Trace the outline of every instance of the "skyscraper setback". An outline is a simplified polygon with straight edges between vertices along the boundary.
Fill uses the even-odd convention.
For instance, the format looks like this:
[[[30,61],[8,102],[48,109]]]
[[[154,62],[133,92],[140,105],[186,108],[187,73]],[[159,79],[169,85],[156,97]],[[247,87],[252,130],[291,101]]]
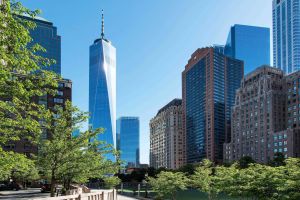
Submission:
[[[244,71],[246,74],[251,71],[253,71],[255,67],[263,65],[270,65],[270,29],[265,27],[261,27],[245,25],[236,24],[230,28],[230,30],[225,47],[225,55],[237,59],[244,61]]]
[[[273,62],[274,66],[282,70],[286,73],[291,73],[300,70],[300,0],[273,0],[273,7],[272,11],[273,21]]]
[[[114,147],[116,147],[116,50],[109,40],[106,39],[104,35],[104,18],[102,13],[102,31],[100,39],[96,39],[90,47],[90,53],[89,76],[89,107],[90,117],[89,122],[90,128],[95,129],[100,128],[104,128],[105,130],[104,134],[100,134],[97,139],[105,142],[112,145]],[[108,159],[114,160],[114,157],[111,155],[107,155]]]
[[[191,57],[182,74],[183,120],[183,129],[185,133],[187,152],[187,163],[191,163],[200,162],[202,159],[207,158],[214,162],[221,163],[223,158],[223,143],[230,140],[230,128],[231,108],[234,104],[235,92],[240,86],[243,75],[243,61],[228,57],[220,53],[213,48],[203,48],[194,52]]]

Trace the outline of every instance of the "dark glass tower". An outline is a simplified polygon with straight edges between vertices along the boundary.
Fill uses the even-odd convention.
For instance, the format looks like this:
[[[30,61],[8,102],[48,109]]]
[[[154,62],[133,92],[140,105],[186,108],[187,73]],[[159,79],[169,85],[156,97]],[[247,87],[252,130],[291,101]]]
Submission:
[[[203,48],[196,51],[192,55],[182,74],[183,102],[183,129],[186,136],[186,141],[187,163],[193,163],[200,162],[202,159],[207,158],[214,162],[221,163],[223,158],[223,145],[225,141],[230,141],[230,125],[231,109],[234,104],[235,92],[240,86],[241,81],[243,77],[243,62],[226,56],[219,51],[213,48]]]
[[[255,69],[259,66],[264,65],[270,65],[270,29],[268,28],[252,26],[244,25],[235,25],[231,27],[225,47],[225,55],[237,59],[244,61],[245,70],[245,74],[249,73]]]
[[[140,160],[139,151],[139,141],[140,137],[139,124],[139,118],[137,117],[122,117],[118,119],[117,124],[117,136],[118,140],[117,145],[117,149],[121,151],[120,152],[121,160],[125,162],[125,166],[128,167],[138,167],[139,165]]]
[[[54,72],[60,75],[61,75],[61,38],[62,37],[57,34],[57,27],[53,26],[53,23],[48,21],[45,19],[40,17],[36,17],[35,19],[30,18],[32,17],[21,16],[21,18],[32,21],[36,24],[36,28],[30,31],[30,35],[33,39],[32,44],[38,44],[42,46],[42,47],[46,49],[46,52],[39,52],[38,55],[52,60],[55,60],[55,64],[51,64],[53,65],[43,68]]]
[[[116,50],[109,40],[105,39],[104,34],[104,22],[102,18],[102,31],[101,38],[94,41],[94,43],[90,47],[90,53],[89,76],[89,109],[90,115],[89,124],[92,129],[104,128],[105,130],[104,134],[100,134],[97,139],[111,145],[115,148],[116,146]],[[114,157],[111,155],[107,155],[107,158],[114,161]]]

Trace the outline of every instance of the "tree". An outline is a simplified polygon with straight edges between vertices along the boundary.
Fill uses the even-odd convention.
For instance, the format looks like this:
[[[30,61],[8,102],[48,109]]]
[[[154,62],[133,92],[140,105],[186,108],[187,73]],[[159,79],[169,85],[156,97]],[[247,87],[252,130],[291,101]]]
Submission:
[[[38,157],[38,168],[51,180],[51,196],[54,196],[55,184],[59,181],[64,183],[65,189],[69,190],[69,187],[72,182],[79,183],[85,183],[91,178],[103,178],[108,174],[115,174],[119,168],[118,162],[115,162],[105,159],[104,155],[110,153],[117,154],[110,146],[100,141],[96,140],[97,135],[101,133],[104,129],[89,130],[82,132],[76,137],[72,137],[73,132],[80,129],[80,125],[88,119],[88,113],[80,112],[77,107],[72,106],[71,102],[67,101],[64,106],[56,106],[53,112],[49,111],[44,117],[45,121],[45,126],[49,132],[49,138],[41,141]]]
[[[274,154],[274,159],[269,162],[268,164],[271,166],[276,167],[281,166],[285,164],[285,158],[283,153],[279,152],[278,152]]]
[[[12,177],[18,179],[28,178],[29,179],[33,179],[37,178],[36,173],[35,165],[34,161],[27,159],[25,155],[12,152],[7,152],[3,151],[0,147],[0,175],[0,181],[3,181],[8,179]]]
[[[112,177],[105,177],[104,180],[106,188],[111,189],[113,189],[121,183],[121,181],[118,177],[114,176],[110,176]]]
[[[38,52],[46,50],[37,44],[28,45],[32,40],[28,31],[35,28],[35,23],[22,19],[17,16],[22,15],[28,15],[34,18],[40,11],[31,11],[23,7],[20,3],[11,2],[8,0],[4,0],[2,5],[0,5],[0,134],[0,146],[9,144],[22,138],[27,139],[33,144],[37,144],[39,136],[42,132],[42,128],[39,122],[46,110],[43,106],[37,104],[33,99],[37,97],[45,95],[54,92],[57,85],[56,79],[59,79],[56,74],[41,69],[41,67],[47,67],[53,62],[43,57],[38,56]],[[6,159],[11,161],[6,163],[6,169],[12,170],[20,163],[31,165],[29,160],[25,157],[16,153],[6,153],[0,149],[0,163],[4,163]],[[5,170],[0,170],[0,177],[7,177],[7,173],[12,173]]]
[[[162,171],[161,173],[157,175],[157,178],[155,178],[149,177],[149,184],[151,185],[153,190],[155,191],[157,195],[156,194],[157,199],[161,199],[170,198],[173,200],[177,199],[176,198],[176,192],[180,191],[181,190],[186,190],[188,181],[187,177],[182,173],[180,172],[172,172]]]
[[[239,160],[239,164],[240,168],[245,169],[243,168],[248,168],[250,164],[255,163],[256,163],[254,159],[253,161],[253,158],[249,156],[245,156],[243,157]]]
[[[192,186],[198,189],[199,191],[208,193],[209,200],[210,199],[212,199],[217,195],[218,191],[215,186],[214,170],[213,163],[210,161],[205,159],[205,160],[202,161],[199,167],[197,167],[195,172],[191,177],[191,182]]]
[[[198,165],[192,164],[187,164],[183,166],[178,169],[179,172],[182,172],[188,175],[190,175],[194,174],[195,170],[197,166]]]
[[[300,199],[300,159],[298,158],[289,158],[285,160],[285,165],[278,167],[278,168],[283,176],[281,177],[282,183],[278,188],[283,197],[282,199],[286,199],[295,200]]]

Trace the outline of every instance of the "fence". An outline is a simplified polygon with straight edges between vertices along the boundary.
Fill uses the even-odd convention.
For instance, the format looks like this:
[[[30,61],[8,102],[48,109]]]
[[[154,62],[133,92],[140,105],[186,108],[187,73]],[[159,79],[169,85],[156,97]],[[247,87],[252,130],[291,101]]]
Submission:
[[[113,191],[109,192],[103,192],[105,191],[99,192],[86,193],[71,195],[55,197],[44,198],[38,199],[34,199],[37,200],[117,200],[117,194],[114,189]]]
[[[150,185],[149,184],[144,182],[124,182],[126,183],[122,183],[116,187],[117,191],[117,193],[123,195],[131,197],[144,198],[149,198],[154,197],[155,194],[153,192]],[[105,184],[101,182],[97,182],[93,183],[89,183],[88,186],[89,188],[96,189],[105,189]]]

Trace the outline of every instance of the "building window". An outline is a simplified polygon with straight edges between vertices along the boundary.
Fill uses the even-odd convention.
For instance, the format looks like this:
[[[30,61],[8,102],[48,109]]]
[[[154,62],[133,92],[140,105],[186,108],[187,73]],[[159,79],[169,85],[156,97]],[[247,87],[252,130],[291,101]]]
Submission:
[[[61,88],[63,88],[64,87],[64,83],[58,83],[58,87]]]
[[[63,91],[57,91],[57,95],[59,96],[63,96],[64,92],[63,94]]]
[[[284,152],[287,152],[287,148],[284,148]]]
[[[62,99],[58,98],[54,98],[54,103],[63,103],[65,101]]]

